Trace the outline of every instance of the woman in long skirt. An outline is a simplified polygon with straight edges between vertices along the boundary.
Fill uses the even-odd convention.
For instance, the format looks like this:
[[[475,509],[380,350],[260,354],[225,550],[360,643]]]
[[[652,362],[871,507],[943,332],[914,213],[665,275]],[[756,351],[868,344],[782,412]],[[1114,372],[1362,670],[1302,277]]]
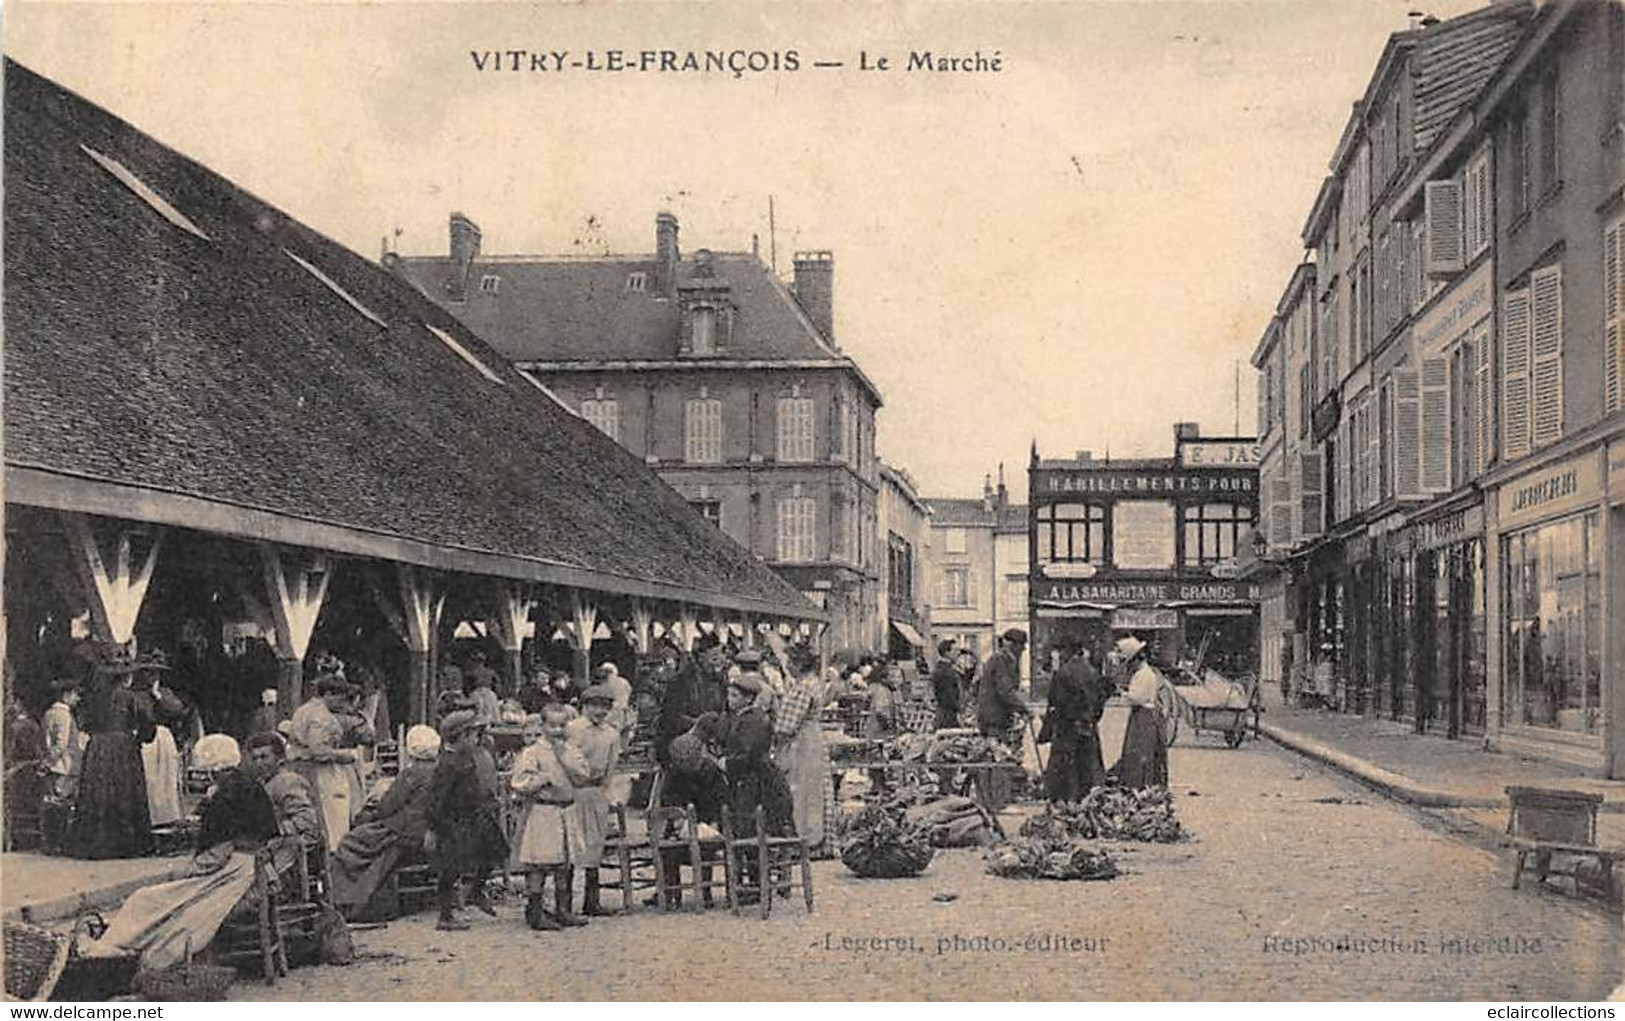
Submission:
[[[796,833],[812,848],[820,846],[825,838],[826,801],[831,781],[829,761],[820,718],[826,686],[819,674],[816,661],[790,663],[785,696],[777,705],[774,722],[774,738],[778,748],[775,757],[786,774],[791,792]]]
[[[1160,676],[1147,660],[1145,642],[1131,636],[1117,640],[1116,648],[1131,679],[1125,697],[1131,707],[1120,760],[1112,770],[1123,786],[1132,789],[1168,785],[1167,749],[1162,737],[1161,714],[1157,706],[1157,694],[1160,684]]]
[[[139,857],[152,853],[153,841],[141,745],[153,735],[152,718],[130,687],[138,664],[126,655],[105,666],[98,667],[89,684],[85,704],[85,731],[90,735],[83,756],[78,796],[68,842],[70,857],[90,859]]]
[[[160,650],[153,650],[142,658],[132,691],[144,704],[144,712],[152,718],[153,735],[143,743],[141,751],[146,782],[150,821],[155,826],[165,826],[179,822],[183,815],[180,799],[182,773],[180,752],[171,726],[179,727],[184,719],[185,705],[177,696],[162,686],[163,676],[170,668],[165,654]]]

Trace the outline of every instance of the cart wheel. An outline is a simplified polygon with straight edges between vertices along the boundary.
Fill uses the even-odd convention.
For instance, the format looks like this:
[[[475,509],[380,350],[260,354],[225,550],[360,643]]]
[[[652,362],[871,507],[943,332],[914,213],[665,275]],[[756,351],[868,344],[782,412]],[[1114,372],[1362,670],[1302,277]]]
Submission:
[[[1165,746],[1172,746],[1177,738],[1180,718],[1184,705],[1183,700],[1171,684],[1164,680],[1157,691],[1157,703],[1160,713]]]
[[[1233,749],[1239,747],[1242,743],[1245,732],[1243,728],[1231,729],[1225,733],[1225,742],[1228,747]]]

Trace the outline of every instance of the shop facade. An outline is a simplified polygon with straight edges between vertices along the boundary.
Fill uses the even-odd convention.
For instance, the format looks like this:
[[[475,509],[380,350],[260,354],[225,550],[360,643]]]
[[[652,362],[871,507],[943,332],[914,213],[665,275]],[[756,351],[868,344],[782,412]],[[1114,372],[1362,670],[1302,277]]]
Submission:
[[[1491,609],[1486,643],[1490,660],[1488,722],[1494,743],[1507,751],[1521,750],[1619,776],[1622,750],[1613,711],[1621,695],[1622,640],[1620,575],[1625,572],[1625,545],[1620,538],[1625,498],[1625,440],[1616,424],[1611,442],[1600,439],[1566,456],[1551,457],[1495,486],[1488,494],[1487,573]]]
[[[1253,438],[1204,438],[1191,426],[1179,426],[1173,458],[1110,462],[1086,456],[1045,462],[1034,453],[1029,482],[1030,618],[1033,651],[1039,662],[1053,664],[1061,647],[1080,641],[1092,649],[1105,649],[1115,637],[1132,632],[1149,642],[1154,659],[1168,666],[1201,655],[1205,664],[1235,677],[1260,671],[1260,584],[1241,578],[1243,553],[1250,553],[1257,515],[1259,447]]]

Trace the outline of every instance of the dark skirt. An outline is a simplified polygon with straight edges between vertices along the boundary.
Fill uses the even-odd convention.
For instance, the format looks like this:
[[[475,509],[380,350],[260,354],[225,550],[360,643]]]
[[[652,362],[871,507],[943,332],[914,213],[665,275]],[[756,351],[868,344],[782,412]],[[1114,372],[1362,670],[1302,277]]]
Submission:
[[[1044,778],[1047,798],[1052,802],[1078,802],[1095,787],[1103,785],[1106,775],[1098,730],[1091,726],[1081,733],[1070,729],[1054,738]]]
[[[347,915],[368,902],[393,871],[403,851],[403,838],[389,826],[373,823],[353,828],[329,856],[329,881],[333,903]]]
[[[1122,785],[1131,789],[1140,789],[1153,786],[1166,786],[1168,782],[1167,748],[1163,741],[1158,712],[1154,709],[1136,705],[1131,711],[1124,738],[1122,754],[1113,771]]]
[[[102,732],[92,734],[84,751],[78,794],[68,844],[69,856],[85,859],[107,859],[141,857],[153,853],[153,840],[144,769],[139,741],[132,732]]]

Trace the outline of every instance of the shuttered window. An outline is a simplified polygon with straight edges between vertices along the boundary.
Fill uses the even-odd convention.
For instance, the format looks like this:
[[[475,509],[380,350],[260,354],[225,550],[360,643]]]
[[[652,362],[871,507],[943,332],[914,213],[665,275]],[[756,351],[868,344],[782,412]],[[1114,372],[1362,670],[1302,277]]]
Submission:
[[[1482,475],[1487,469],[1493,458],[1494,434],[1494,422],[1493,349],[1490,324],[1487,320],[1474,331],[1472,343],[1475,353],[1477,379],[1475,393],[1475,475]]]
[[[1504,296],[1502,350],[1502,450],[1507,461],[1515,461],[1527,455],[1530,449],[1530,309],[1529,290],[1524,288],[1507,292]]]
[[[1563,328],[1561,266],[1554,265],[1532,273],[1530,282],[1531,326],[1531,374],[1530,397],[1532,420],[1532,445],[1538,448],[1559,440],[1563,431]]]
[[[1611,413],[1625,406],[1625,338],[1625,217],[1607,225],[1603,238],[1603,257],[1605,368],[1606,410]],[[1625,14],[1616,11],[1616,22],[1625,22]]]
[[[815,545],[817,504],[815,498],[799,495],[799,485],[794,495],[780,499],[777,509],[778,543],[778,559],[782,562],[809,562],[815,560]]]
[[[779,398],[777,405],[777,460],[787,462],[806,462],[814,459],[814,401],[808,397],[793,396]]]
[[[720,463],[722,459],[722,403],[719,399],[703,397],[688,400],[685,407],[685,461],[692,463]]]
[[[1425,187],[1425,215],[1427,227],[1427,272],[1430,277],[1443,277],[1459,272],[1463,267],[1463,206],[1462,185],[1455,180],[1429,181]]]
[[[1322,457],[1317,453],[1301,454],[1301,469],[1300,534],[1306,538],[1318,535],[1323,531],[1322,489],[1321,482]]]
[[[1393,437],[1394,495],[1399,498],[1415,497],[1421,493],[1420,461],[1421,455],[1420,407],[1421,403],[1420,386],[1417,370],[1413,368],[1400,368],[1393,371]]]
[[[1464,260],[1469,262],[1491,244],[1493,232],[1493,212],[1489,156],[1486,151],[1468,165],[1463,178]]]
[[[1378,503],[1394,494],[1394,385],[1391,378],[1383,381],[1378,396],[1378,422],[1373,442],[1377,449],[1377,476],[1370,494],[1370,503]]]
[[[1279,546],[1290,548],[1296,541],[1293,531],[1293,519],[1292,484],[1290,478],[1282,477],[1273,480],[1271,489],[1272,541]]]
[[[1448,492],[1451,487],[1451,459],[1452,445],[1449,359],[1443,357],[1423,359],[1421,371],[1420,426],[1420,491],[1431,494]]]

